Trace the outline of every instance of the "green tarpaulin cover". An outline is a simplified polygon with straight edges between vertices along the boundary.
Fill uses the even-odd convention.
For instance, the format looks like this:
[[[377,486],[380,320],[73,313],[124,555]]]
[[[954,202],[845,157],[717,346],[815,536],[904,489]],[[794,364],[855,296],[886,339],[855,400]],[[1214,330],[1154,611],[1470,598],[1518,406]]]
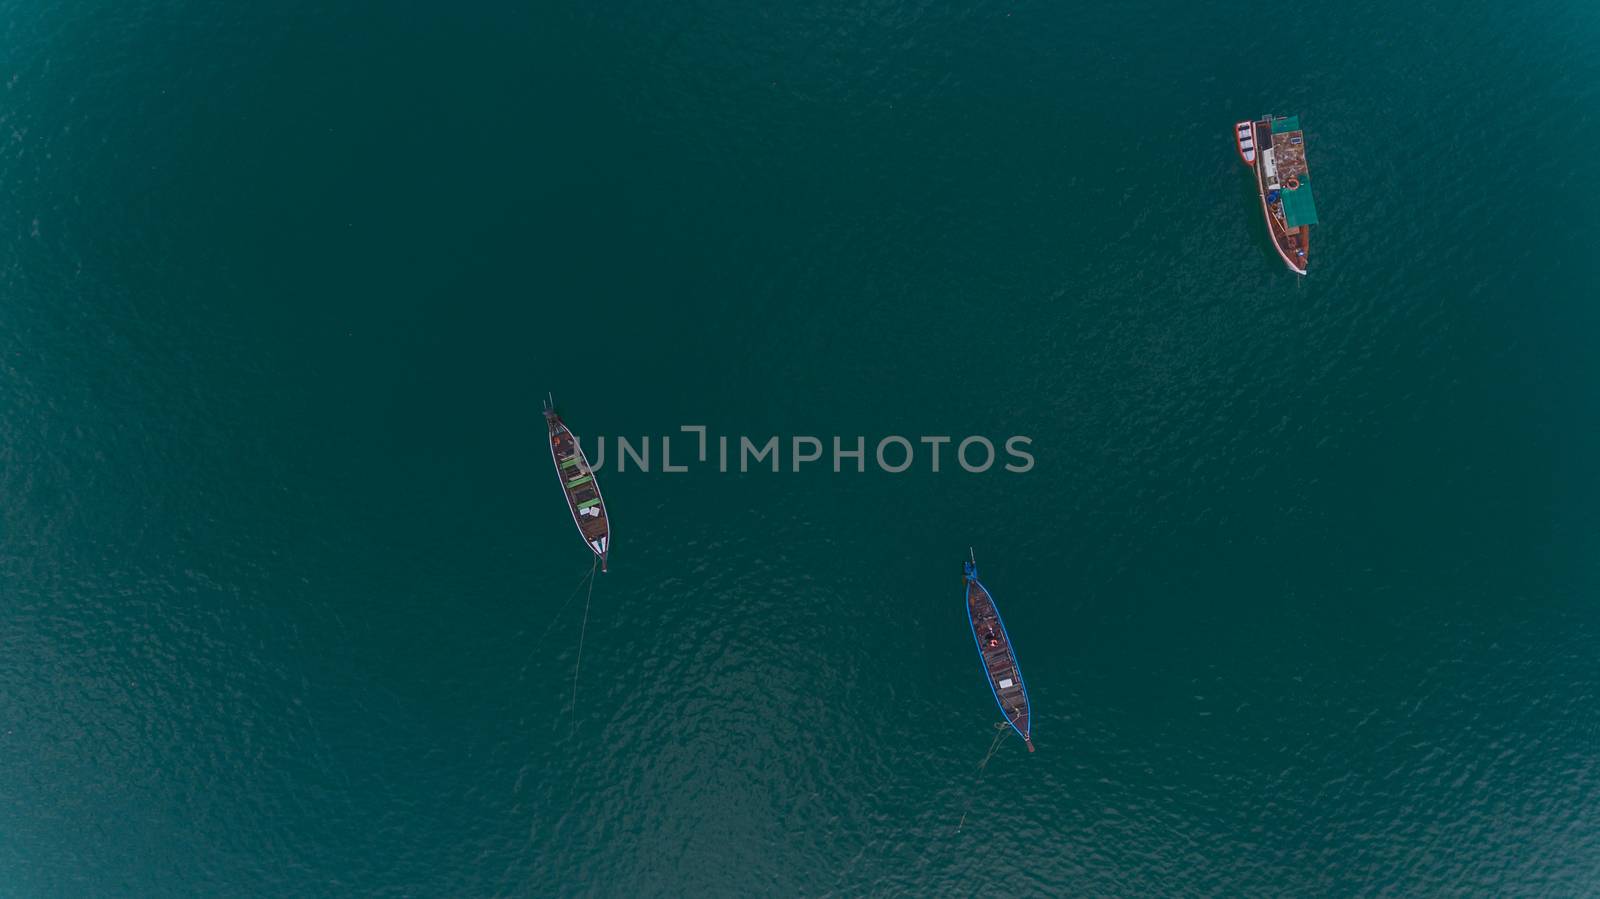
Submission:
[[[1298,120],[1298,116],[1289,116],[1289,117],[1274,119],[1271,126],[1271,133],[1275,134],[1291,132],[1301,130]]]
[[[1310,183],[1309,174],[1300,174],[1298,178],[1299,188],[1291,190],[1284,186],[1280,193],[1286,220],[1290,227],[1316,224],[1318,220]]]

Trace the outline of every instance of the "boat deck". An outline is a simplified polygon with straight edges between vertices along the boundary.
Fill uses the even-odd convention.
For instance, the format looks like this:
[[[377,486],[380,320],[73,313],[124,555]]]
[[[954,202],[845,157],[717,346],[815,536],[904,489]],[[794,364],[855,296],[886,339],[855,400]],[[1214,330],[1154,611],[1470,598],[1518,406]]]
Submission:
[[[1302,134],[1298,132],[1272,135],[1272,146],[1277,166],[1278,177],[1281,182],[1286,183],[1290,177],[1298,177],[1308,172]]]
[[[973,629],[992,689],[1003,712],[1011,724],[1024,736],[1031,734],[1029,705],[1018,665],[992,600],[980,583],[968,580],[968,604]]]
[[[1264,153],[1255,168],[1265,220],[1276,249],[1286,265],[1299,274],[1306,274],[1309,256],[1309,229],[1305,227],[1290,228],[1285,220],[1282,203],[1266,203],[1268,189],[1286,183],[1290,177],[1298,177],[1307,173],[1302,133],[1298,131],[1272,135],[1270,118],[1255,122],[1256,144],[1271,147],[1275,178],[1275,182],[1268,182]]]
[[[575,521],[584,539],[594,549],[597,542],[600,548],[594,550],[602,556],[608,548],[609,525],[604,505],[591,469],[571,433],[557,418],[550,422],[550,435],[559,477]]]

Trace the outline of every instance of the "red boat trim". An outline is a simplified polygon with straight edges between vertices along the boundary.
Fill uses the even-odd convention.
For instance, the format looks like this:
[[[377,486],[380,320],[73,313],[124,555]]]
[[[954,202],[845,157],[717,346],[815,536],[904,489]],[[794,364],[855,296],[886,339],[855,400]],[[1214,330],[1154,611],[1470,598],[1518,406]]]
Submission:
[[[1245,150],[1239,128],[1244,127],[1248,129],[1252,146],[1251,152],[1259,155],[1259,148],[1256,144],[1256,137],[1253,122],[1237,122],[1235,128],[1236,151],[1244,164],[1254,167],[1256,161],[1245,155]]]

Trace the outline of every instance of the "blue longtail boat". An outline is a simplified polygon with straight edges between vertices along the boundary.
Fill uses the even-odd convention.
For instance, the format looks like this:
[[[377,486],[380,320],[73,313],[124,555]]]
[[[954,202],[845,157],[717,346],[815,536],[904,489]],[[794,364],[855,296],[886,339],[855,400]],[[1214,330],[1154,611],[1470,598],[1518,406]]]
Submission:
[[[974,555],[964,566],[967,610],[974,639],[996,702],[1010,725],[1024,740],[1029,752],[1035,751],[1031,736],[1031,714],[1028,696],[1014,651],[992,596],[979,579]]]

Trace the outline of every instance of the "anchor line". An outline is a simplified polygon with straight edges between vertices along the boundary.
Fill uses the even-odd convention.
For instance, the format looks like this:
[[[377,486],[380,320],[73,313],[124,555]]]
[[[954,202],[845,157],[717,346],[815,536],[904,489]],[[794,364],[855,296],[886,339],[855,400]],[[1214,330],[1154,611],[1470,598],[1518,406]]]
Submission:
[[[552,617],[550,622],[538,638],[530,644],[529,655],[529,661],[537,649],[548,638],[559,622],[560,617],[571,604],[587,582],[591,579],[594,573],[593,564],[590,569],[582,576],[572,592]],[[524,674],[528,666],[525,661],[523,668]]]
[[[595,569],[599,564],[599,557],[597,556],[591,567],[588,594],[586,598],[579,643],[573,678],[572,709],[572,732],[575,736],[577,721],[577,703],[579,676],[581,665],[582,655],[594,584],[593,576]]]
[[[983,778],[986,773],[986,766],[995,754],[1000,744],[1010,733],[1008,722],[999,722],[994,725],[997,734],[988,751],[978,767],[979,774],[978,779],[968,797],[967,803],[957,827],[957,834],[961,831],[978,789],[981,785]]]

